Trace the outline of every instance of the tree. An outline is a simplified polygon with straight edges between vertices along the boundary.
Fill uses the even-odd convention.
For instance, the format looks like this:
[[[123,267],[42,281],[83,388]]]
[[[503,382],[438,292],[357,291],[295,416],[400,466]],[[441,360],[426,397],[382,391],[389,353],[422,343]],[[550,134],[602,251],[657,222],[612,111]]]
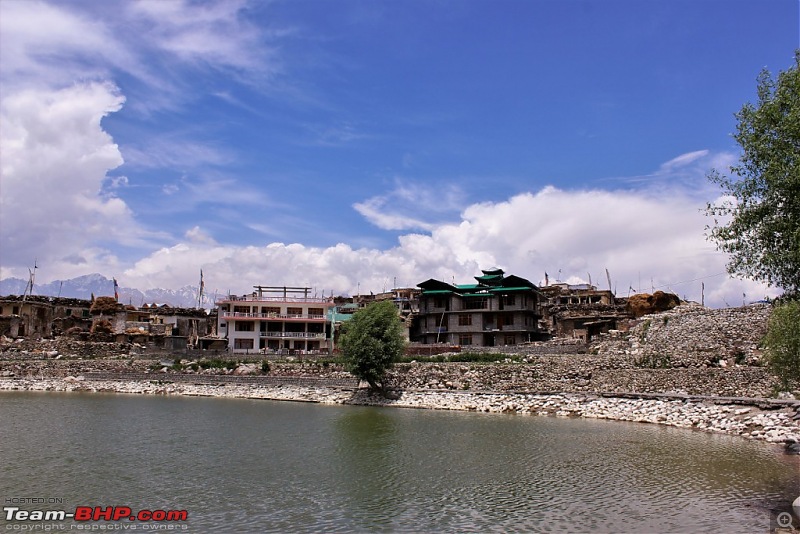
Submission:
[[[766,355],[769,366],[776,375],[781,379],[781,383],[784,390],[789,390],[791,382],[800,381],[800,301],[786,301],[775,307],[770,318],[767,336],[765,337]]]
[[[724,197],[720,203],[707,205],[706,214],[714,217],[714,225],[707,237],[716,242],[718,249],[729,254],[728,272],[783,288],[786,293],[796,295],[800,292],[800,49],[795,54],[795,65],[774,79],[766,69],[758,77],[757,106],[747,102],[735,116],[738,122],[734,137],[742,150],[738,165],[730,167],[731,176],[724,176],[713,170],[707,178],[721,187]]]
[[[345,323],[340,345],[349,371],[358,378],[367,382],[373,391],[385,392],[385,377],[387,370],[402,356],[405,346],[402,328],[396,307],[391,301],[373,302],[365,308],[357,311],[349,322]]]

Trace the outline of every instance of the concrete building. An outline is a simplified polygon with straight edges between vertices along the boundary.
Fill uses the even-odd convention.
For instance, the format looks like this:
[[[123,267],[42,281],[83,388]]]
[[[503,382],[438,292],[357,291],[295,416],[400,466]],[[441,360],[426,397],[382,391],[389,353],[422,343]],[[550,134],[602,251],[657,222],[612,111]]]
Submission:
[[[439,343],[466,346],[494,346],[511,345],[544,339],[539,324],[539,306],[542,296],[537,287],[528,280],[512,275],[506,276],[502,269],[482,270],[483,275],[475,277],[477,283],[471,284],[455,285],[433,279],[417,284],[421,291],[419,298],[418,331],[418,341],[428,344]]]
[[[309,296],[311,288],[291,287],[254,286],[255,291],[249,295],[224,297],[216,302],[218,313],[218,336],[228,339],[228,349],[234,353],[263,352],[299,353],[304,354],[332,351],[329,310],[334,304],[332,298],[320,298]]]

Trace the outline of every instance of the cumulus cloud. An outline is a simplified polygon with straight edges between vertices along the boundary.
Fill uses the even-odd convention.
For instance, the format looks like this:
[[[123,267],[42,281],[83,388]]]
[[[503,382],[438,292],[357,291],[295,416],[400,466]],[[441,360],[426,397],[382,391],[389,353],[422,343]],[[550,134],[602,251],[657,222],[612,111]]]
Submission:
[[[123,7],[107,5],[64,4],[11,0],[0,2],[0,80],[2,84],[2,196],[0,200],[0,244],[4,276],[22,276],[35,258],[59,276],[72,276],[76,265],[102,271],[116,269],[120,260],[108,250],[128,247],[152,249],[168,237],[162,232],[146,230],[120,196],[129,185],[127,176],[112,177],[107,174],[124,162],[118,146],[102,127],[101,119],[120,110],[126,99],[112,80],[125,76],[126,88],[138,96],[137,87],[146,87],[147,98],[133,98],[140,105],[169,108],[186,104],[186,92],[181,90],[178,68],[225,71],[245,79],[248,72],[255,81],[274,71],[268,33],[257,30],[243,15],[246,2],[134,2]],[[162,134],[159,143],[128,151],[138,165],[144,167],[196,166],[228,163],[233,157],[205,142]],[[165,185],[167,192],[186,191],[185,197],[197,203],[233,181],[230,177],[206,176]]]
[[[113,194],[102,192],[108,170],[118,167],[122,162],[120,152],[109,135],[102,130],[100,123],[103,117],[120,109],[124,100],[114,85],[106,83],[84,83],[56,91],[25,90],[5,97],[0,108],[3,126],[0,132],[0,143],[3,147],[2,169],[3,193],[0,199],[0,246],[5,264],[29,264],[36,258],[51,260],[73,257],[84,248],[95,248],[98,242],[109,241],[132,244],[143,238],[145,234],[135,222],[127,205]],[[95,252],[79,255],[97,257],[101,253]]]
[[[700,300],[700,283],[705,283],[706,304],[715,306],[734,305],[777,293],[755,282],[735,280],[724,274],[725,257],[703,238],[705,220],[700,210],[701,202],[691,190],[677,190],[669,197],[647,191],[563,190],[551,186],[534,193],[519,194],[505,201],[474,204],[465,209],[459,222],[437,225],[430,233],[402,235],[397,246],[386,250],[352,248],[344,243],[322,249],[295,244],[274,243],[263,247],[241,247],[201,243],[184,243],[160,250],[138,262],[126,272],[126,280],[145,285],[179,287],[192,281],[199,266],[205,270],[207,283],[222,292],[247,293],[254,284],[305,285],[339,294],[378,291],[395,286],[413,286],[428,278],[467,283],[484,268],[499,266],[509,272],[542,284],[545,272],[572,283],[588,281],[589,275],[597,286],[606,287],[605,269],[609,269],[616,294],[624,296],[633,291],[670,290],[685,298]]]

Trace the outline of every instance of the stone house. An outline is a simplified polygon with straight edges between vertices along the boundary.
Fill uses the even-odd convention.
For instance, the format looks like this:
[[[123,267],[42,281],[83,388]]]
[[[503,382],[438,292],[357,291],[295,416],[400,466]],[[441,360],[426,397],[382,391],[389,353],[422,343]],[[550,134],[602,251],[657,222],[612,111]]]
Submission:
[[[568,285],[563,282],[539,288],[546,298],[542,303],[542,328],[554,337],[566,337],[578,339],[588,342],[602,334],[618,328],[620,322],[628,320],[631,316],[627,310],[624,300],[616,298],[611,290],[600,290],[595,286],[587,284]]]

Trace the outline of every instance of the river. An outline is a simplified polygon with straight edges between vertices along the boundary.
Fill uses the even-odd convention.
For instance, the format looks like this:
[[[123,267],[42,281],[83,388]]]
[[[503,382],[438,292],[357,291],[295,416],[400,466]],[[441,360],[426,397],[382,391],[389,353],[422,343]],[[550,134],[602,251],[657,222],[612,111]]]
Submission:
[[[642,424],[592,420],[246,400],[101,394],[2,392],[0,396],[0,500],[22,510],[73,510],[77,507],[129,507],[133,510],[187,510],[188,521],[173,523],[126,522],[93,524],[132,529],[178,527],[197,532],[769,532],[770,508],[800,495],[800,457],[783,455],[777,446],[735,437]],[[19,531],[35,522],[0,517],[3,532]],[[86,527],[88,523],[69,520],[41,522],[41,529]]]

